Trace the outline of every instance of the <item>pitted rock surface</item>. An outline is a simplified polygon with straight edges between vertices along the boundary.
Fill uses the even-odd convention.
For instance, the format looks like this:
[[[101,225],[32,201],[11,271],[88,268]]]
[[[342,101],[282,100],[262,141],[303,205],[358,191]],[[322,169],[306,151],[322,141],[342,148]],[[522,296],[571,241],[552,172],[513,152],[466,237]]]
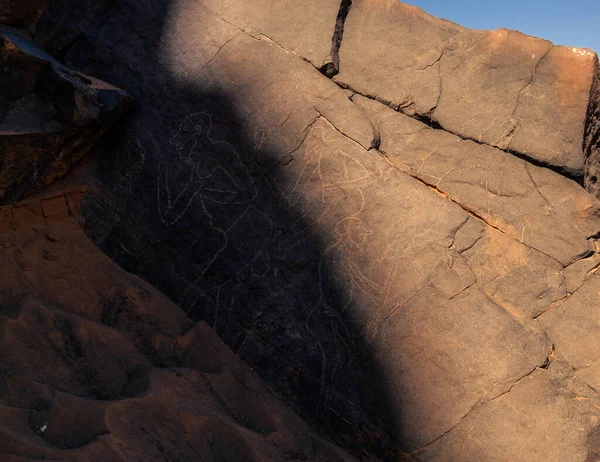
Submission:
[[[77,222],[78,205],[86,190],[68,189],[0,208],[0,271],[3,277],[0,287],[0,364],[0,460],[123,461],[161,460],[266,461],[309,460],[350,462],[354,459],[312,433],[302,419],[277,399],[251,369],[230,351],[205,322],[194,323],[183,311],[142,279],[119,268],[90,242]]]

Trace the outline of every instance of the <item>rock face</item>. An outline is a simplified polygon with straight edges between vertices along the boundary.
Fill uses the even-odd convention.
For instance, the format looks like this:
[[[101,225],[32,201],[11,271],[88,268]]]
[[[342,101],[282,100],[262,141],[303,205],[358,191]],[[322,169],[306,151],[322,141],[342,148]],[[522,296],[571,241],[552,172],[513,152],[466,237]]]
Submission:
[[[38,272],[57,260],[43,235],[53,214],[64,215],[64,194],[55,205],[42,203],[43,228],[11,235],[9,241],[38,250],[11,253],[4,273],[12,275],[18,295],[8,297],[7,332],[24,332],[2,349],[10,365],[24,361],[21,384],[47,384],[19,410],[15,400],[26,399],[8,379],[6,428],[21,428],[5,452],[22,456],[93,460],[98,451],[113,451],[113,460],[320,460],[349,457],[310,432],[322,434],[362,460],[429,460],[592,461],[600,451],[600,413],[597,324],[600,210],[597,192],[600,105],[598,59],[592,51],[562,47],[512,31],[471,31],[394,0],[289,2],[213,0],[55,0],[36,25],[32,38],[38,47],[85,75],[95,75],[124,89],[137,101],[133,116],[93,147],[91,154],[62,183],[102,185],[82,200],[82,220],[88,236],[119,266],[148,280],[148,284],[101,259],[70,218],[68,228],[84,251],[64,250],[72,261],[57,271]],[[69,432],[74,418],[64,410],[67,401],[89,417],[85,432]],[[247,362],[297,415],[274,398],[241,361]],[[30,439],[37,428],[52,446],[40,448]],[[82,312],[67,297],[81,286]],[[149,285],[154,285],[185,311],[185,315]],[[36,338],[26,349],[16,340]],[[45,113],[26,99],[35,115]]]
[[[308,61],[316,67],[329,72],[336,72],[339,63],[334,63],[335,51],[332,47],[332,38],[336,32],[336,22],[340,8],[340,2],[336,0],[312,0],[301,2],[296,2],[292,0],[285,0],[278,2],[267,0],[251,2],[241,2],[234,0],[208,0],[202,2],[203,6],[223,19],[256,38],[270,40]],[[184,1],[179,7],[184,14],[189,5]],[[274,22],[273,17],[278,18]]]
[[[341,69],[336,81],[366,95],[380,99],[407,114],[426,117],[457,135],[521,154],[541,163],[556,167],[574,176],[583,176],[585,159],[583,151],[586,116],[597,56],[590,50],[563,47],[510,30],[474,31],[431,17],[419,9],[390,0],[381,1],[355,0],[344,27],[344,38],[340,51]],[[384,59],[381,50],[386,50]]]
[[[85,155],[92,145],[128,107],[130,99],[125,92],[101,81],[77,72],[72,72],[11,29],[0,25],[0,60],[3,66],[0,75],[3,83],[0,95],[0,202],[5,203],[19,199],[63,176],[71,166]]]
[[[211,328],[204,322],[195,323],[173,303],[143,280],[122,270],[90,243],[77,222],[78,206],[84,191],[69,189],[0,208],[0,333],[0,459],[9,462],[36,459],[75,461],[141,461],[158,460],[271,461],[304,460],[349,462],[353,459],[311,433],[303,421],[271,394],[263,382],[222,343]]]

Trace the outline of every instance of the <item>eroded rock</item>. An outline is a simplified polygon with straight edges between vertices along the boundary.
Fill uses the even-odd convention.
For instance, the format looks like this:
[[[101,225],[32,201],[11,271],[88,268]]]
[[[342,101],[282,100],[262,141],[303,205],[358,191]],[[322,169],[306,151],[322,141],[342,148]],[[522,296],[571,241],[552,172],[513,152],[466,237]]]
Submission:
[[[63,176],[73,164],[84,156],[94,143],[128,107],[130,99],[125,92],[94,78],[69,70],[21,36],[8,28],[0,26],[0,60],[2,64],[1,77],[3,84],[0,96],[0,202],[15,201]]]
[[[459,136],[519,153],[542,163],[553,166],[572,176],[583,177],[585,158],[583,149],[589,99],[597,57],[591,50],[563,47],[510,30],[475,31],[432,17],[420,9],[392,0],[374,2],[358,0],[353,3],[344,28],[344,37],[340,51],[340,73],[335,77],[336,81],[361,93],[378,99],[408,114],[427,118]]]
[[[77,461],[181,460],[264,461],[311,460],[349,462],[355,459],[313,434],[303,420],[274,396],[251,368],[232,353],[203,321],[197,324],[167,298],[143,280],[122,270],[105,256],[87,238],[67,205],[66,197],[76,201],[81,191],[67,190],[46,198],[36,197],[27,202],[0,208],[0,241],[12,244],[8,248],[0,246],[0,363],[0,452],[17,460],[32,458]],[[52,201],[54,214],[44,214],[44,205]],[[49,260],[41,257],[50,251],[56,258]]]
[[[235,442],[236,457],[247,458],[260,443],[270,458],[272,447],[254,433],[306,455],[307,447],[336,449],[306,435],[304,424],[282,411],[280,428],[266,411],[273,401],[257,394],[254,379],[227,366],[232,351],[220,349],[211,328],[317,431],[366,460],[455,459],[552,459],[543,449],[550,448],[559,460],[583,460],[595,451],[596,380],[595,346],[588,351],[576,341],[594,342],[593,326],[565,329],[552,313],[591,319],[592,287],[600,226],[597,200],[566,176],[581,175],[584,123],[593,139],[594,125],[583,107],[591,53],[564,49],[512,31],[470,31],[394,1],[354,1],[343,23],[342,4],[207,1],[147,2],[105,2],[57,0],[36,28],[35,40],[75,68],[126,88],[141,105],[128,126],[83,167],[80,177],[106,185],[83,202],[87,232],[114,261],[150,280],[201,323],[176,335],[171,325],[155,325],[142,291],[119,287],[106,298],[101,322],[126,336],[152,365],[160,364],[168,373],[153,371],[133,381],[127,392],[153,391],[116,405],[106,421],[141,454],[148,439],[160,441],[169,455],[186,443],[181,434],[201,435],[192,445],[205,458],[211,444],[218,458],[234,457],[210,429]],[[224,402],[260,398],[249,407],[231,405],[240,419],[225,419],[214,409],[210,416],[186,409],[202,401],[188,393],[207,384]],[[73,199],[47,196],[43,214],[53,220]],[[146,434],[124,418],[128,413],[152,423]],[[48,248],[40,259],[52,265],[66,257]],[[170,423],[157,434],[158,418],[138,411],[149,407]],[[19,255],[17,265],[31,275],[35,261]],[[342,28],[338,77],[328,79],[336,69],[335,52]],[[470,428],[488,419],[493,422],[474,438]],[[59,245],[68,240],[54,231],[45,241]],[[560,426],[561,436],[544,431],[544,422]],[[179,378],[169,375],[172,363],[186,369]],[[190,368],[210,377],[202,385]],[[185,410],[170,405],[177,393]],[[120,368],[108,368],[120,382]],[[152,459],[162,457],[152,445]],[[46,413],[34,425],[42,427]]]
[[[380,150],[400,168],[438,189],[491,226],[558,261],[564,266],[568,265],[594,251],[594,243],[588,239],[600,230],[600,202],[581,188],[578,184],[548,169],[536,166],[501,150],[459,138],[443,130],[437,130],[395,111],[376,101],[356,95],[353,100],[368,114],[381,137]]]

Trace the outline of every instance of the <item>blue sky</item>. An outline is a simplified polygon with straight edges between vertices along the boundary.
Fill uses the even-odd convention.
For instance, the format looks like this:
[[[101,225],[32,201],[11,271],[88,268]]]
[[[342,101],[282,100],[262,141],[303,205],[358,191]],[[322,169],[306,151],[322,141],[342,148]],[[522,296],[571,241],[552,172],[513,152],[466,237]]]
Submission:
[[[600,0],[499,0],[406,0],[405,2],[422,8],[431,14],[451,20],[470,28],[483,29],[496,29],[501,27],[519,30],[527,34],[548,39],[556,44],[574,47],[591,48],[600,54]]]

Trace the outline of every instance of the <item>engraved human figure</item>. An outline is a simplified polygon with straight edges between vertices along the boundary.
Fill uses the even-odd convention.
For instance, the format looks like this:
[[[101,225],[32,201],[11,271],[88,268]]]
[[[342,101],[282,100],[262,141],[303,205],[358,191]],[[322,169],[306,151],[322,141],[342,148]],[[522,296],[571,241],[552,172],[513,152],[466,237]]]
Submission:
[[[196,199],[211,222],[218,207],[236,201],[238,195],[252,184],[246,167],[235,148],[228,142],[218,138],[213,134],[215,123],[211,115],[204,112],[187,115],[182,121],[177,132],[170,140],[170,144],[174,146],[176,155],[171,158],[161,157],[158,166],[158,179],[157,198],[159,215],[165,225],[171,226],[181,219]],[[248,202],[247,196],[241,201]]]

